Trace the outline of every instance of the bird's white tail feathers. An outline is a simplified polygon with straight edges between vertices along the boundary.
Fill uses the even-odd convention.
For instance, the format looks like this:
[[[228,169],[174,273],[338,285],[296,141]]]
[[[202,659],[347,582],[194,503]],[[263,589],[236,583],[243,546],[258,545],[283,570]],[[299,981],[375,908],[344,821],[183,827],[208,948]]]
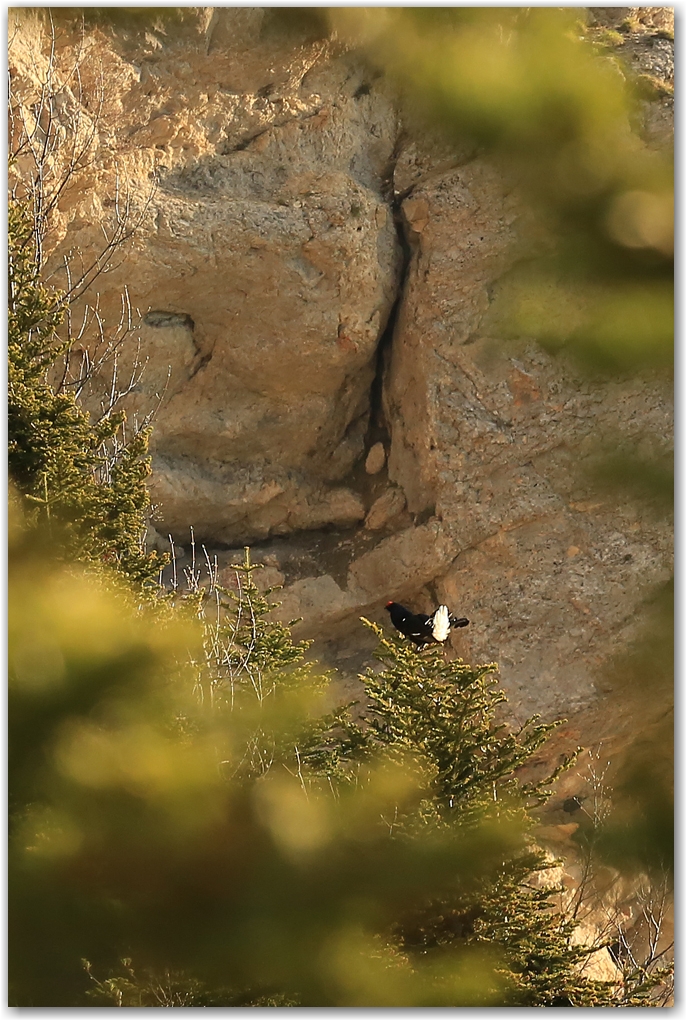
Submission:
[[[434,612],[432,620],[432,634],[436,641],[442,642],[446,640],[450,631],[450,626],[449,611],[446,605],[442,605]]]

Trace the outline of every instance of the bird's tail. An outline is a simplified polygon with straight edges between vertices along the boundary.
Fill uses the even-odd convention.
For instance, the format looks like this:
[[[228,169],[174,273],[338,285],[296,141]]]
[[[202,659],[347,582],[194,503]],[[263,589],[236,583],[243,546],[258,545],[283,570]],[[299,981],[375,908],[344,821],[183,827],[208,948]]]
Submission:
[[[450,631],[450,616],[447,606],[441,605],[434,613],[432,619],[432,634],[435,640],[439,642],[445,641]]]
[[[457,618],[451,615],[449,618],[450,626],[458,628],[468,626],[470,621],[466,618]]]

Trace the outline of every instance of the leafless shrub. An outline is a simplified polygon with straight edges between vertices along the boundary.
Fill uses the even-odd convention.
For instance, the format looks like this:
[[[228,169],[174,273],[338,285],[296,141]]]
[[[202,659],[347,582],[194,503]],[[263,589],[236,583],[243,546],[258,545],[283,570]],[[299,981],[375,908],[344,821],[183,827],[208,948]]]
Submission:
[[[32,229],[28,241],[38,277],[52,292],[52,308],[64,314],[65,347],[62,354],[47,373],[55,392],[71,392],[79,403],[88,398],[88,408],[97,423],[122,410],[127,398],[138,390],[148,361],[141,354],[140,312],[133,309],[127,287],[122,294],[119,319],[114,326],[105,322],[97,289],[98,278],[120,265],[126,245],[147,217],[156,190],[154,177],[146,196],[138,201],[121,171],[115,167],[113,191],[107,203],[110,218],[100,224],[103,243],[87,256],[78,248],[72,246],[50,270],[48,263],[61,208],[70,191],[82,185],[84,173],[96,162],[105,95],[104,69],[89,67],[90,87],[84,84],[85,30],[82,20],[80,37],[69,61],[59,44],[50,8],[45,9],[45,53],[42,57],[28,49],[31,72],[29,83],[10,68],[8,112],[10,202],[20,203],[30,211]],[[107,483],[126,446],[152,423],[165,396],[171,369],[165,386],[142,411],[133,413],[116,435],[102,446],[100,478]]]
[[[97,151],[105,92],[104,74],[101,67],[96,77],[94,96],[86,93],[81,71],[84,54],[84,27],[74,60],[65,69],[60,66],[55,28],[49,7],[46,16],[49,23],[47,63],[43,69],[32,56],[34,78],[33,95],[24,95],[10,69],[9,85],[10,195],[16,201],[29,202],[33,221],[32,241],[35,261],[41,275],[46,271],[46,240],[53,226],[61,201],[87,168],[93,165]],[[42,279],[48,285],[58,272],[63,272],[66,283],[58,299],[61,306],[70,307],[89,290],[100,275],[115,268],[114,259],[144,221],[155,193],[154,176],[147,196],[137,208],[130,186],[116,169],[111,206],[111,222],[100,224],[103,237],[102,246],[85,259],[80,249],[72,249],[63,256],[62,264]]]
[[[245,549],[245,562],[234,564],[230,582],[221,583],[216,555],[211,557],[204,544],[198,549],[192,527],[190,533],[189,562],[181,568],[173,535],[168,536],[171,557],[166,584],[177,604],[185,602],[192,607],[203,628],[203,652],[198,661],[192,661],[195,668],[195,694],[208,711],[223,709],[233,713],[240,704],[252,721],[243,733],[244,745],[240,761],[228,761],[220,754],[216,764],[226,779],[242,771],[254,775],[265,775],[274,764],[276,750],[275,737],[260,710],[275,692],[281,676],[280,669],[290,670],[300,657],[299,645],[292,645],[287,627],[266,641],[264,615],[276,606],[269,598],[275,587],[259,589],[252,574],[262,566],[251,562],[249,549]],[[295,771],[290,772],[304,785],[299,748],[294,746]],[[301,670],[304,681],[309,681],[309,665],[296,666],[295,671]],[[254,715],[249,709],[251,703],[257,710]]]
[[[652,875],[643,874],[630,879],[604,864],[598,849],[602,828],[612,812],[612,790],[607,781],[611,761],[605,758],[601,744],[589,753],[585,772],[580,774],[589,794],[581,800],[581,807],[589,823],[583,827],[580,839],[580,876],[572,896],[562,907],[566,915],[595,932],[590,950],[607,949],[618,970],[617,1006],[666,1006],[672,1004],[674,988],[674,943],[670,936],[671,889],[666,871]]]
[[[236,565],[233,572],[234,590],[230,591],[219,582],[217,557],[211,557],[204,545],[197,549],[193,528],[190,528],[190,563],[179,571],[175,544],[172,535],[168,536],[171,553],[169,588],[181,598],[195,600],[198,614],[204,629],[204,657],[210,682],[198,685],[198,693],[201,698],[209,696],[211,705],[218,690],[228,691],[232,709],[238,687],[250,687],[258,702],[262,703],[271,691],[265,684],[263,669],[255,654],[258,638],[258,615],[265,598],[249,576],[251,571],[261,565],[251,565],[247,549],[247,573],[243,565]],[[227,598],[232,602],[231,611],[227,613]]]
[[[202,1000],[198,1001],[202,992],[202,983],[181,973],[166,969],[161,975],[148,970],[142,977],[133,970],[131,958],[123,958],[120,962],[121,970],[120,974],[101,981],[93,974],[91,962],[82,959],[82,964],[93,986],[87,996],[98,1005],[114,1005],[118,1007],[186,1007],[205,1004]]]

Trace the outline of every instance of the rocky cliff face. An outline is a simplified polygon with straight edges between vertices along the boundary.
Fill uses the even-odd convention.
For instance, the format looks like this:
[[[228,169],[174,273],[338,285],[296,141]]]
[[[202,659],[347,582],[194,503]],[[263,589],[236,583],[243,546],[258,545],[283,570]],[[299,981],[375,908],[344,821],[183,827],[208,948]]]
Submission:
[[[591,381],[543,352],[533,336],[515,355],[498,342],[498,287],[524,251],[528,213],[494,168],[479,158],[446,153],[403,131],[391,93],[357,58],[323,38],[282,29],[275,12],[251,8],[187,8],[180,22],[143,29],[90,27],[83,38],[67,20],[57,25],[60,60],[66,67],[79,51],[83,95],[67,84],[61,109],[67,140],[79,107],[96,124],[92,160],[61,201],[51,261],[57,270],[66,250],[96,251],[101,227],[112,222],[115,187],[128,196],[135,235],[96,286],[105,320],[116,322],[123,289],[142,316],[139,347],[129,341],[120,350],[120,379],[138,362],[148,364],[126,401],[131,414],[156,407],[152,486],[157,515],[151,540],[187,547],[190,526],[230,581],[233,550],[249,542],[270,583],[283,583],[283,616],[303,618],[302,633],[327,635],[318,650],[352,679],[370,651],[358,616],[382,619],[386,599],[406,600],[421,609],[441,598],[473,622],[453,638],[455,652],[471,660],[498,660],[515,715],[598,712],[600,666],[631,633],[639,600],[671,571],[669,528],[585,488],[576,472],[600,436],[651,434],[664,443],[671,432],[670,391],[664,381]],[[26,13],[18,18],[9,61],[28,109],[47,56],[38,20]],[[637,66],[669,75],[669,40],[655,35],[638,8],[630,42]],[[663,138],[670,104],[662,98],[649,106],[651,136]],[[100,111],[94,107],[101,67],[106,86]],[[103,385],[87,398],[97,408]]]

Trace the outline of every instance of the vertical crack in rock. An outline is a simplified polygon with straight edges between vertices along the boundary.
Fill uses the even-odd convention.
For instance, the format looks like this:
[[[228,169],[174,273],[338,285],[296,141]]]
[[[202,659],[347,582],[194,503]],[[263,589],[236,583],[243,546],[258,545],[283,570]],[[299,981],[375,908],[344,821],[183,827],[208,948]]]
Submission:
[[[396,297],[389,314],[388,320],[378,343],[376,354],[376,370],[370,389],[370,415],[366,449],[369,450],[376,442],[381,441],[387,446],[390,440],[389,426],[383,406],[384,381],[390,369],[393,339],[400,311],[405,295],[405,290],[412,253],[411,247],[407,238],[400,206],[406,195],[402,195],[394,198],[391,204],[391,210],[402,255],[402,260],[398,280]]]

